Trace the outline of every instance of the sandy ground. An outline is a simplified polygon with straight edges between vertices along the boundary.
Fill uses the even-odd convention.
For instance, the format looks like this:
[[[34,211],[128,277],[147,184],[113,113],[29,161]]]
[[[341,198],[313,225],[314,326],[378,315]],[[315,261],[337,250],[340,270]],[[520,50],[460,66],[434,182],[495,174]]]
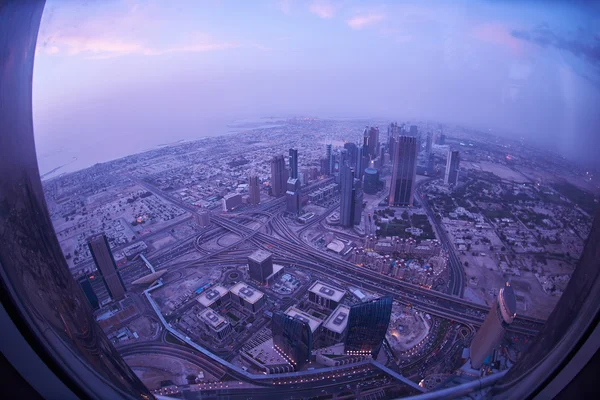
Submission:
[[[205,380],[216,380],[216,378],[198,366],[186,361],[167,355],[139,354],[139,355],[124,357],[125,360],[135,373],[151,391],[160,387],[160,382],[164,380],[169,380],[178,385],[183,385],[188,383],[186,377],[189,375],[197,375],[203,371],[205,375]]]
[[[521,173],[510,168],[510,167],[499,164],[484,161],[477,163],[465,163],[461,164],[462,167],[476,169],[493,173],[502,179],[519,183],[526,183],[530,182],[530,179]]]

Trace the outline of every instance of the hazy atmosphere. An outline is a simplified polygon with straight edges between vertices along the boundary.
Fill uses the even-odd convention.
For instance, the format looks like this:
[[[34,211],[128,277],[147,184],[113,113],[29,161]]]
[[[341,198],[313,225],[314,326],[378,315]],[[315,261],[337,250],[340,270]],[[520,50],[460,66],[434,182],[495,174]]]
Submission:
[[[39,36],[34,77],[34,118],[41,173],[77,158],[79,168],[179,140],[226,133],[225,124],[230,120],[268,116],[373,117],[399,121],[425,119],[490,129],[502,134],[521,135],[563,152],[564,156],[593,162],[600,144],[598,131],[600,95],[599,19],[589,9],[553,2],[542,8],[539,2],[439,2],[422,6],[422,2],[300,1],[96,1],[47,1]]]

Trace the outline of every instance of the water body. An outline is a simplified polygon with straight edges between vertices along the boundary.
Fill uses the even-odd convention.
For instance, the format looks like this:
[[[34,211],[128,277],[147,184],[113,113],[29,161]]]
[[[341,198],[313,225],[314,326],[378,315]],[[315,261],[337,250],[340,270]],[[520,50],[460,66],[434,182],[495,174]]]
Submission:
[[[269,117],[237,120],[204,121],[193,129],[175,132],[167,130],[153,130],[151,134],[145,130],[121,132],[121,131],[108,130],[100,134],[87,134],[80,132],[74,132],[62,131],[58,134],[42,136],[36,134],[36,147],[40,173],[43,179],[48,179],[64,173],[72,172],[86,168],[98,163],[110,161],[134,154],[166,146],[176,145],[186,141],[192,141],[207,137],[221,136],[253,129],[282,126],[284,122],[280,119]]]

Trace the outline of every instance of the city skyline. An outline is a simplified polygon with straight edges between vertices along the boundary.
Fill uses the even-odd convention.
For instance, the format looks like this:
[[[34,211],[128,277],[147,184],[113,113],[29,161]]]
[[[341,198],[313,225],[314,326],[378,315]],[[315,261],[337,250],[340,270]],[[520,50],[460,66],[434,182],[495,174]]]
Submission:
[[[38,153],[44,172],[70,162],[73,169],[129,155],[144,143],[143,149],[182,139],[188,140],[227,132],[225,121],[268,116],[367,117],[437,120],[466,124],[498,134],[526,138],[570,157],[595,162],[592,150],[600,143],[592,128],[600,122],[592,106],[600,101],[593,49],[594,31],[588,6],[568,7],[555,2],[542,9],[531,4],[454,3],[432,3],[426,7],[415,2],[407,2],[263,1],[239,8],[227,2],[184,2],[175,7],[158,2],[63,3],[48,1],[42,22],[34,72],[34,115]],[[408,93],[416,93],[400,110],[396,107]],[[122,139],[122,147],[107,146],[115,138]],[[225,18],[232,22],[227,29],[217,22]],[[353,81],[352,96],[345,82]],[[235,102],[223,93],[236,93]],[[90,148],[89,137],[97,138]],[[419,90],[426,82],[428,91]],[[246,69],[238,68],[242,59]]]
[[[8,2],[0,7],[0,42],[8,62],[0,63],[0,169],[7,172],[0,181],[1,282],[6,291],[6,360],[16,372],[7,396],[19,391],[49,397],[154,397],[199,399],[206,397],[302,399],[436,397],[523,398],[580,392],[582,379],[559,382],[561,376],[583,377],[593,369],[591,347],[598,306],[594,294],[599,282],[600,172],[585,161],[599,137],[591,136],[598,118],[591,105],[598,96],[597,33],[591,6],[460,2],[456,4],[349,0],[266,0],[237,6],[227,0],[73,2],[69,7],[50,2]],[[502,129],[536,133],[511,136]]]

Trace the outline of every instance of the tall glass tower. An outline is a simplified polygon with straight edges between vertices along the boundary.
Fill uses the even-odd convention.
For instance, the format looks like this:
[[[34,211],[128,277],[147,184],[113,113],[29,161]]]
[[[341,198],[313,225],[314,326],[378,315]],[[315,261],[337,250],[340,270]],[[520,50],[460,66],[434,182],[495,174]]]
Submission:
[[[409,206],[413,204],[414,189],[416,176],[417,153],[417,141],[416,137],[404,136],[400,136],[396,142],[394,152],[392,178],[390,187],[389,202],[389,206]]]
[[[502,340],[507,328],[513,321],[516,315],[516,306],[517,304],[516,297],[512,288],[507,281],[505,288],[500,289],[496,302],[492,306],[484,322],[476,334],[471,344],[470,349],[471,364],[473,368],[478,369],[482,366],[486,358]]]
[[[385,337],[389,325],[391,314],[393,301],[392,297],[388,296],[358,304],[351,307],[348,322],[348,331],[345,344],[345,352],[348,354],[369,354],[374,358],[376,358]]]
[[[106,237],[103,233],[89,238],[88,239],[88,245],[99,274],[103,277],[105,284],[109,294],[114,301],[118,301],[125,298],[125,287],[122,279],[119,273],[113,256]]]
[[[297,370],[302,368],[306,363],[310,362],[313,343],[312,331],[308,322],[305,321],[298,317],[292,317],[287,315],[280,311],[273,314],[272,321],[273,342],[277,350],[284,355]]]

